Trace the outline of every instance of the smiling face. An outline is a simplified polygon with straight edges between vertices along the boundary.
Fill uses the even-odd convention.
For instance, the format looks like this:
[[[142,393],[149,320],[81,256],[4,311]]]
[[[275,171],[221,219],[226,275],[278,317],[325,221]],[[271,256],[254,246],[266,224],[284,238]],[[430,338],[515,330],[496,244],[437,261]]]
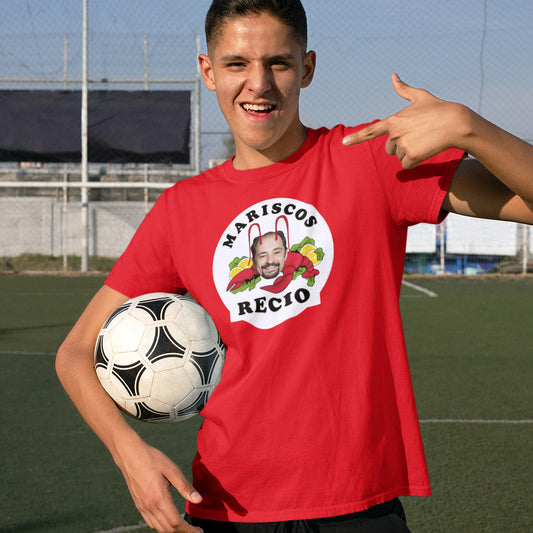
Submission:
[[[281,273],[287,256],[287,250],[281,237],[273,233],[269,233],[262,236],[260,242],[256,245],[253,257],[254,265],[261,276],[265,279],[274,279]]]
[[[216,42],[209,51],[209,56],[201,55],[199,59],[202,75],[207,88],[216,92],[220,108],[234,135],[236,148],[235,167],[239,169],[257,168],[282,160],[296,151],[305,140],[306,129],[300,121],[299,110],[300,89],[311,83],[315,67],[315,52],[304,53],[292,29],[270,14],[261,14],[229,19],[225,23]]]

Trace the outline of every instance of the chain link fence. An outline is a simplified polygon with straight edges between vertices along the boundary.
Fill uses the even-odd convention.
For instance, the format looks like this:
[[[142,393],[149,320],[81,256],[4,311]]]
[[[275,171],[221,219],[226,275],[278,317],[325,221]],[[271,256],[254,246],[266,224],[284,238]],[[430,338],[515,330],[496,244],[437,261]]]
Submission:
[[[231,136],[214,97],[200,82],[196,59],[198,52],[205,52],[203,22],[210,0],[159,0],[153,3],[142,0],[87,0],[86,24],[87,40],[87,82],[89,94],[117,91],[137,92],[190,91],[189,162],[106,162],[93,155],[88,165],[86,184],[81,183],[82,161],[50,162],[17,160],[0,162],[0,254],[5,264],[18,255],[37,254],[62,258],[59,268],[69,268],[70,257],[81,256],[116,258],[125,247],[140,221],[164,188],[232,155]],[[361,123],[387,116],[406,104],[391,90],[390,73],[397,72],[408,84],[424,87],[440,97],[461,102],[529,142],[533,139],[531,104],[533,31],[533,4],[525,0],[414,0],[404,5],[390,0],[367,2],[360,0],[304,0],[309,22],[309,46],[318,52],[317,74],[311,86],[302,92],[301,112],[304,123],[311,127]],[[84,0],[0,0],[3,16],[0,22],[0,91],[81,91],[84,77]],[[410,231],[406,271],[478,273],[495,269],[524,272],[533,253],[533,239],[528,228],[512,224],[480,221],[467,225],[452,216],[440,227],[418,227]],[[79,219],[85,208],[87,229]],[[84,186],[89,194],[83,199]]]

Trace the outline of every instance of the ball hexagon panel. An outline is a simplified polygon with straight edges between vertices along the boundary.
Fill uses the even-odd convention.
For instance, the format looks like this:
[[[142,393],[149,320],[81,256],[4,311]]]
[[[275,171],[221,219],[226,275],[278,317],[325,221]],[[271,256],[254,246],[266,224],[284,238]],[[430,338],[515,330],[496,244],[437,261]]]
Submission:
[[[175,368],[170,368],[159,370],[154,373],[151,392],[151,396],[167,406],[167,410],[181,403],[184,398],[195,388],[195,383],[191,381],[187,372],[182,366]]]
[[[120,315],[116,321],[112,323],[108,327],[104,336],[104,350],[108,353],[112,352],[116,355],[124,353],[131,353],[137,350],[146,334],[146,325],[129,313],[125,315]],[[109,342],[110,346],[106,347]]]
[[[209,326],[209,321],[211,320],[202,308],[193,302],[188,302],[187,305],[184,305],[181,311],[178,315],[177,320],[181,325],[181,329],[186,332],[191,341],[211,338],[211,329]]]

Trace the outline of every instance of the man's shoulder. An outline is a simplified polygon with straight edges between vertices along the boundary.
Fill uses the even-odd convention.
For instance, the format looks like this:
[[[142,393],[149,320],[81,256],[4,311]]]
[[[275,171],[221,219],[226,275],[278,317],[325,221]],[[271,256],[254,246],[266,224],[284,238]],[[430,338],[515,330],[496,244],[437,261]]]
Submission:
[[[339,135],[343,136],[352,132],[360,130],[374,123],[379,121],[379,119],[376,119],[369,122],[366,122],[354,125],[337,124],[331,128],[323,128],[330,134]]]
[[[210,168],[206,169],[195,175],[179,180],[166,191],[170,193],[186,189],[188,190],[196,188],[202,188],[207,185],[211,186],[215,183],[219,182],[224,179],[225,174],[224,167],[229,164],[231,164],[231,160],[228,160]]]
[[[362,129],[373,123],[379,120],[375,120],[367,123],[363,123],[356,125],[352,125],[338,124],[332,127],[322,127],[315,130],[317,137],[327,138],[329,140],[333,141],[338,138],[343,139],[347,135],[354,132]]]
[[[354,132],[363,129],[371,123],[363,123],[355,126],[347,126],[343,124],[338,124],[332,127],[323,127],[312,131],[315,138],[314,144],[320,147],[318,151],[325,150],[334,152],[339,156],[344,156],[351,157],[356,153],[366,152],[369,148],[364,148],[369,144],[374,144],[373,142],[350,146],[348,150],[342,141],[348,135]]]
[[[225,175],[225,170],[228,165],[232,165],[232,159],[222,161],[218,161],[214,164],[210,163],[210,167],[204,170],[198,174],[192,177],[188,181],[191,183],[204,183],[207,181],[217,181],[223,179]]]

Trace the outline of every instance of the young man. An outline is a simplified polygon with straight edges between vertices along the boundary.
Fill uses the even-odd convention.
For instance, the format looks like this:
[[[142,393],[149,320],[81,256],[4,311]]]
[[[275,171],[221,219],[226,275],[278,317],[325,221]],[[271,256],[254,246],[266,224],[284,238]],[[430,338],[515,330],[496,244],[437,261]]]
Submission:
[[[405,352],[398,302],[402,275],[407,226],[420,222],[440,222],[447,212],[533,224],[533,148],[458,104],[443,101],[392,76],[393,89],[411,104],[395,115],[364,127],[309,130],[299,117],[299,91],[311,83],[315,68],[315,52],[307,51],[305,14],[298,0],[214,0],[206,20],[208,54],[199,57],[203,80],[215,94],[235,138],[236,154],[232,160],[197,177],[182,181],[164,193],[58,351],[57,369],[60,380],[85,419],[108,448],[126,480],[136,505],[149,525],[160,532],[407,531],[398,495],[429,495],[430,491]],[[187,290],[211,314],[227,347],[223,378],[204,409],[194,465],[194,488],[170,459],[138,438],[98,383],[93,367],[93,349],[99,328],[111,312],[129,297],[156,291],[183,293]],[[250,285],[245,291],[228,291],[230,262],[249,255],[251,236],[286,229],[288,256],[295,274],[271,291]],[[187,501],[188,521],[179,516],[168,489],[172,484]]]

